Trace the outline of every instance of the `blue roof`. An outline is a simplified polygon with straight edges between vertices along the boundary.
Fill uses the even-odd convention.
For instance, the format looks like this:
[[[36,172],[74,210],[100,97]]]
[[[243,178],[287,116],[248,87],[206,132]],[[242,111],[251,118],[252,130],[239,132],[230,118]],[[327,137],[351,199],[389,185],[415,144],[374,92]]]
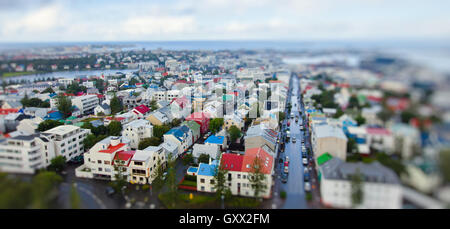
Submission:
[[[210,176],[214,176],[215,174],[216,169],[217,165],[215,164],[210,164],[200,163],[199,167],[198,168],[198,174],[196,175]]]
[[[104,123],[100,120],[94,120],[90,122],[94,127],[96,127],[104,125]]]
[[[166,133],[168,135],[173,135],[180,141],[182,141],[185,133],[187,134],[188,133],[190,129],[187,127],[183,125],[184,126],[178,127],[173,128]]]
[[[59,111],[55,111],[57,112],[53,112],[48,114],[43,118],[46,120],[59,120],[63,118],[62,112],[61,114]]]
[[[223,144],[224,142],[224,137],[222,136],[218,136],[212,135],[206,139],[205,143],[218,144]]]

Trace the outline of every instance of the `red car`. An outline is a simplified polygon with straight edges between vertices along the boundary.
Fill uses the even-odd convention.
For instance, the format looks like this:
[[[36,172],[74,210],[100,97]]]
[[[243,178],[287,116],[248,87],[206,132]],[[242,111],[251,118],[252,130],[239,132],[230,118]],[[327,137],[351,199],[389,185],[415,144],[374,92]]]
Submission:
[[[288,121],[287,124],[287,126],[290,126],[290,121]]]

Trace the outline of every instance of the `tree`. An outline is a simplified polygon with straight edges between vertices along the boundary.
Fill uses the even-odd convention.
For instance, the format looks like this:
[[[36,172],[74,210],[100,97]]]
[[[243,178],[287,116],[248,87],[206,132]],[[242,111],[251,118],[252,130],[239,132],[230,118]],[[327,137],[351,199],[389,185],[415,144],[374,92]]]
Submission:
[[[54,172],[48,171],[42,171],[37,174],[32,180],[32,199],[31,208],[42,209],[52,208],[53,204],[54,204],[57,197],[58,192],[57,185],[63,181],[62,177]]]
[[[348,108],[359,108],[359,102],[356,96],[354,95],[350,97],[349,102]]]
[[[358,149],[357,144],[355,139],[351,138],[349,138],[347,142],[347,151],[350,153],[357,153],[358,151]]]
[[[116,192],[117,193],[123,193],[121,192],[123,187],[128,183],[127,180],[127,174],[123,172],[125,172],[127,168],[124,161],[120,160],[114,160],[114,169],[115,173],[114,176],[115,180],[110,182],[109,184]]]
[[[120,122],[116,121],[112,121],[107,127],[108,131],[108,134],[111,136],[120,136],[121,134],[122,128],[122,124]]]
[[[266,176],[265,178],[264,172],[263,174],[262,172],[262,164],[261,160],[257,155],[254,160],[251,166],[251,171],[248,177],[249,182],[254,192],[254,196],[257,197],[261,196],[259,195],[265,191],[267,187],[265,183]]]
[[[201,154],[198,158],[198,163],[203,163],[208,164],[209,162],[209,158],[211,157],[207,154]]]
[[[171,125],[172,127],[176,127],[180,125],[181,124],[181,120],[176,118],[175,117],[172,121]]]
[[[237,139],[241,137],[241,132],[239,128],[234,125],[233,125],[229,128],[228,132],[230,136],[231,142],[234,143]]]
[[[394,115],[392,111],[386,108],[385,107],[382,111],[377,114],[377,117],[385,123],[389,120],[390,120],[393,115]]]
[[[65,167],[66,165],[66,158],[63,156],[57,156],[52,159],[51,158],[51,163],[48,168],[48,169],[53,171],[58,172],[62,171]]]
[[[446,182],[450,182],[450,150],[448,149],[446,150],[442,150],[439,155],[439,163],[440,169],[444,179]]]
[[[173,206],[171,207],[175,207],[176,203],[177,203],[179,198],[178,193],[177,181],[176,180],[175,159],[173,159],[172,154],[169,154],[168,161],[168,168],[167,181],[168,189],[167,193],[170,201],[169,204]]]
[[[359,168],[357,168],[355,174],[354,173],[351,177],[351,195],[352,205],[353,207],[357,207],[359,205],[363,202],[363,194],[364,196],[363,189],[363,177],[359,170]]]
[[[51,93],[49,94],[54,93],[56,92],[51,88],[51,87],[47,87],[46,89],[41,92],[41,94],[47,93]]]
[[[59,96],[58,99],[58,105],[57,107],[59,111],[63,114],[64,119],[65,119],[70,116],[73,109],[71,100],[67,97],[63,96]]]
[[[226,180],[228,172],[229,171],[224,168],[223,164],[221,164],[216,167],[214,175],[214,186],[213,184],[214,189],[216,192],[216,196],[218,200],[220,200],[222,196],[227,196],[228,190],[229,192],[229,187]]]
[[[408,124],[411,119],[417,116],[414,112],[409,110],[406,110],[401,113],[401,118],[402,122]]]
[[[157,102],[156,100],[152,100],[150,103],[150,107],[151,111],[154,111],[158,109]]]
[[[167,133],[170,129],[170,127],[166,125],[155,125],[153,128],[153,136],[161,139],[165,133]]]
[[[366,120],[365,118],[360,115],[359,115],[355,118],[355,122],[356,120],[359,126],[365,124]]]
[[[114,96],[111,100],[110,103],[111,113],[114,114],[115,114],[122,111],[123,110],[123,106],[122,103],[119,98],[115,95]]]
[[[142,150],[150,146],[157,146],[161,144],[161,139],[157,137],[152,137],[150,138],[145,138],[139,142],[138,149],[141,150]]]
[[[338,118],[342,116],[343,114],[344,116],[344,113],[341,108],[337,108],[337,110],[333,117],[334,118]]]
[[[90,134],[86,136],[86,137],[83,141],[84,149],[88,150],[89,149],[93,147],[96,143],[102,140],[108,136],[104,135],[101,135],[97,136],[93,134]]]
[[[76,184],[72,184],[71,186],[70,197],[70,201],[71,209],[80,209],[81,205],[81,199],[75,185]]]
[[[185,154],[182,160],[183,164],[184,165],[188,165],[194,162],[194,158],[192,154],[190,152],[189,154]]]
[[[58,121],[54,120],[46,120],[42,122],[38,125],[38,131],[43,132],[45,131],[61,125],[65,125],[64,124]]]
[[[278,117],[280,122],[284,120],[285,118],[285,113],[283,112],[278,112]]]
[[[158,158],[155,171],[151,176],[152,180],[153,179],[151,183],[152,185],[152,189],[153,189],[157,192],[159,192],[163,187],[165,183],[165,181],[163,178],[164,170],[164,166],[161,161],[161,158]]]
[[[222,127],[224,123],[224,119],[222,118],[215,118],[211,120],[209,124],[209,130],[214,134],[218,132]]]

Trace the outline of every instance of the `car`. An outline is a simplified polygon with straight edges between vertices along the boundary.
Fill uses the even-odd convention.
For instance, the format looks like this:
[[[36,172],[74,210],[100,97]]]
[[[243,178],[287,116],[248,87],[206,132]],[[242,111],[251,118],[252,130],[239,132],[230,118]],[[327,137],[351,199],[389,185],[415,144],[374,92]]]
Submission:
[[[296,137],[293,137],[292,140],[293,143],[296,143]]]
[[[309,173],[309,171],[308,167],[304,167],[304,171],[305,175],[307,173]]]
[[[311,191],[311,186],[309,182],[305,182],[304,185],[305,192],[306,190],[307,192]]]
[[[304,180],[305,182],[309,181],[310,177],[309,172],[305,172],[307,173],[304,173]]]
[[[306,152],[302,152],[302,158],[307,158],[307,153]]]
[[[288,174],[289,172],[289,167],[288,166],[284,166],[284,173]]]
[[[302,161],[304,165],[307,165],[308,163],[308,159],[307,158],[303,158]]]
[[[287,182],[288,174],[286,173],[282,173],[281,176],[281,181],[282,183],[286,183]]]
[[[289,157],[287,155],[285,158],[286,163],[287,162],[289,162]]]
[[[111,195],[115,194],[115,191],[112,187],[108,186],[107,188],[106,186],[105,193],[109,196],[113,196]]]
[[[298,123],[298,118],[297,119],[296,117],[295,122]]]

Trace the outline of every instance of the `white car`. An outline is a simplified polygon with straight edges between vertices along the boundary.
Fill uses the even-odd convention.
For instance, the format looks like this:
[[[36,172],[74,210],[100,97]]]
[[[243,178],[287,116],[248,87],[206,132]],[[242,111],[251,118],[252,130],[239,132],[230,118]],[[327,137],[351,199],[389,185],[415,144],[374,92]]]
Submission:
[[[304,165],[307,165],[308,163],[308,159],[307,158],[303,158],[302,160]]]
[[[305,191],[309,192],[311,190],[311,186],[309,182],[305,182],[304,185],[304,187]]]
[[[286,155],[285,162],[289,162],[289,157],[287,156]]]
[[[309,172],[307,167],[304,168],[304,173],[308,173]]]

